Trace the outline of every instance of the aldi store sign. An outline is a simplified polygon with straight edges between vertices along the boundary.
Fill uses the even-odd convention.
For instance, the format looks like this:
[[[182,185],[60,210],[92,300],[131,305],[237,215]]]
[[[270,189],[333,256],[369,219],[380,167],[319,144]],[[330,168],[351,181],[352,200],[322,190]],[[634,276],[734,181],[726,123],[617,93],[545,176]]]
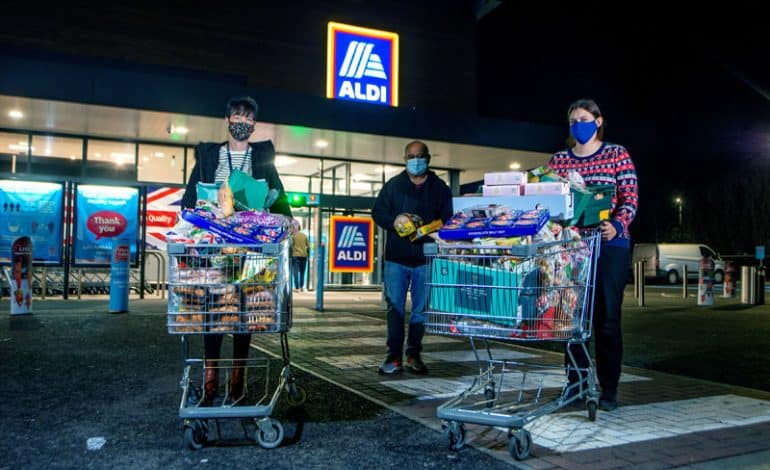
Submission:
[[[329,22],[327,41],[327,98],[341,99],[394,106],[398,106],[398,35],[394,33],[338,23]]]
[[[372,218],[333,216],[330,219],[330,257],[329,264],[331,272],[373,272],[374,224]]]

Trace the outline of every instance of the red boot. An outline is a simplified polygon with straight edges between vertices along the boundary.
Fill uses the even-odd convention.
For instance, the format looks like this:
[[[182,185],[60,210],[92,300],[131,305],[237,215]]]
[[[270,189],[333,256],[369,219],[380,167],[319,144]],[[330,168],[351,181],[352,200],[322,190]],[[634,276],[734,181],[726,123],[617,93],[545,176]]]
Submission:
[[[216,395],[218,387],[218,366],[216,361],[206,361],[204,368],[204,403],[208,404],[212,403]]]
[[[234,361],[231,373],[229,394],[231,401],[235,402],[242,398],[244,391],[244,372],[243,361]]]

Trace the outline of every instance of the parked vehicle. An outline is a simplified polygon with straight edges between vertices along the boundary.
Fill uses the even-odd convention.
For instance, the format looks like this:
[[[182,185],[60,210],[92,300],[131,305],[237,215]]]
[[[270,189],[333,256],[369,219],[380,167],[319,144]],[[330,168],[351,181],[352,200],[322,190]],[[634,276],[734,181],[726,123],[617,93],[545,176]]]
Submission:
[[[697,279],[700,261],[704,257],[711,257],[714,262],[714,283],[722,283],[724,278],[724,262],[716,251],[704,244],[645,243],[639,243],[634,246],[633,255],[633,264],[640,260],[645,260],[645,278],[661,278],[672,284],[679,283],[683,276],[684,266],[687,266],[688,279],[692,278]]]

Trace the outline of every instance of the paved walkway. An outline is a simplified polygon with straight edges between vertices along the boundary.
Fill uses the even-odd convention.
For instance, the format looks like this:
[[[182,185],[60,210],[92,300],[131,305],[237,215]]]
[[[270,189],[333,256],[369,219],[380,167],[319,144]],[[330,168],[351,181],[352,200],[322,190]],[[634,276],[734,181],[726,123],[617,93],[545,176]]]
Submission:
[[[595,422],[588,421],[586,410],[565,409],[538,419],[528,425],[534,441],[530,458],[515,464],[522,468],[669,468],[770,450],[770,393],[640,369],[625,367],[623,373],[618,410],[610,413],[600,412]],[[293,363],[302,369],[395,410],[436,430],[441,430],[441,423],[436,417],[436,407],[465,389],[479,371],[467,340],[433,335],[426,336],[424,358],[430,370],[430,376],[418,376],[407,373],[399,377],[387,378],[377,375],[377,368],[384,356],[385,323],[384,318],[343,312],[348,306],[360,311],[379,308],[379,293],[326,293],[330,311],[320,313],[308,308],[315,299],[311,293],[296,294],[294,321],[289,337]],[[505,461],[515,463],[507,450],[508,430],[467,424],[466,444],[488,451]],[[542,380],[545,401],[557,395],[562,384],[561,372],[554,371],[531,376],[523,384],[520,375],[512,374],[503,383],[503,397],[512,399],[519,388],[530,396]],[[563,360],[561,354],[504,343],[492,343],[494,357],[557,365]],[[274,335],[254,336],[253,346],[273,354],[280,354],[280,347]],[[742,458],[754,463],[767,457],[765,453]]]

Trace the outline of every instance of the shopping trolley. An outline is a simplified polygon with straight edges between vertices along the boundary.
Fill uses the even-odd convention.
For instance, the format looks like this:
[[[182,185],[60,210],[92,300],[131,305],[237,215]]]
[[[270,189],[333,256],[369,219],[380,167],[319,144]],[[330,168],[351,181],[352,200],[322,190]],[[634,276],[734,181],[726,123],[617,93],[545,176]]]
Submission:
[[[216,244],[169,244],[169,292],[167,324],[169,334],[181,335],[183,373],[180,383],[182,394],[178,413],[183,422],[185,442],[192,449],[198,449],[208,441],[210,424],[214,424],[220,436],[219,419],[240,419],[245,434],[254,436],[257,443],[265,448],[275,448],[283,441],[284,429],[282,423],[271,416],[282,392],[286,391],[289,404],[298,405],[305,401],[305,392],[296,384],[291,372],[287,333],[292,323],[292,293],[290,285],[289,239],[276,244],[242,245]],[[191,354],[190,338],[214,334],[266,334],[279,333],[282,351],[282,369],[276,378],[271,378],[271,358],[224,359],[212,360]],[[217,369],[217,399],[206,401],[202,386],[206,369]],[[232,397],[228,378],[237,367],[243,374],[244,390],[239,396]],[[202,344],[194,350],[203,353]]]
[[[551,413],[578,400],[585,399],[589,420],[595,420],[598,398],[594,368],[586,345],[591,336],[596,268],[600,244],[600,233],[591,231],[567,240],[516,246],[441,243],[425,245],[428,278],[427,285],[426,332],[468,338],[480,371],[467,389],[438,407],[437,415],[442,421],[450,449],[459,450],[465,443],[465,423],[507,428],[510,438],[508,448],[514,459],[521,460],[529,455],[532,441],[531,434],[524,426],[541,416]],[[566,365],[553,365],[494,358],[488,340],[512,342],[559,342],[568,344]],[[547,401],[544,388],[561,387],[561,394]],[[588,365],[581,367],[575,357],[574,348],[588,357]],[[486,354],[480,354],[476,340],[483,340]],[[578,378],[573,382],[566,382],[565,370]]]

